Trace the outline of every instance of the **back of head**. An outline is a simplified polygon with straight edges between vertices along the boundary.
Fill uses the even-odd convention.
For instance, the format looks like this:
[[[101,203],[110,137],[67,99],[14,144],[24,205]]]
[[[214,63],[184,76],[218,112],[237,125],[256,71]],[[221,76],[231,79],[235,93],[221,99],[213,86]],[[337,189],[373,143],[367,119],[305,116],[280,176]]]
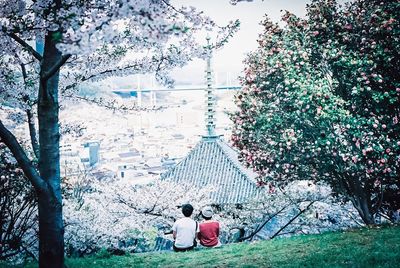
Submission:
[[[211,219],[213,215],[213,211],[212,207],[208,206],[207,206],[203,208],[201,212],[204,219],[209,220]]]
[[[194,210],[192,205],[188,204],[184,204],[182,207],[182,212],[185,217],[190,217],[192,214],[193,210]]]

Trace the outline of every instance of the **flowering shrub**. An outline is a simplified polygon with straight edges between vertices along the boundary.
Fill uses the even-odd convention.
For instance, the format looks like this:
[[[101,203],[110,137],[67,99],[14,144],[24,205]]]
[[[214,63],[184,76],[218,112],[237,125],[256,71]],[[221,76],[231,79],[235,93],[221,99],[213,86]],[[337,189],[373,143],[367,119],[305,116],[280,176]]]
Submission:
[[[399,62],[399,39],[400,23],[398,1],[370,1],[358,0],[347,3],[344,7],[331,0],[314,0],[307,8],[307,19],[301,19],[287,12],[281,19],[287,24],[282,28],[267,19],[263,22],[264,30],[259,39],[259,48],[248,56],[242,82],[242,89],[234,98],[239,110],[230,116],[235,123],[232,139],[234,145],[240,150],[242,161],[260,174],[260,184],[271,180],[278,185],[297,180],[327,181],[335,192],[350,199],[365,223],[374,223],[374,216],[381,214],[390,219],[391,215],[400,205],[400,182],[398,178],[400,174],[399,99],[400,95]]]

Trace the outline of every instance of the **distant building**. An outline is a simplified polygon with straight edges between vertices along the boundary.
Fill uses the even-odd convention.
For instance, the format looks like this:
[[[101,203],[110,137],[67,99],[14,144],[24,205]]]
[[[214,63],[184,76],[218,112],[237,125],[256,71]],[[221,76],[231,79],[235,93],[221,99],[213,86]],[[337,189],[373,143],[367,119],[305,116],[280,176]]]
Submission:
[[[84,165],[82,164],[78,149],[77,148],[74,144],[64,143],[65,144],[60,144],[60,172],[61,176],[65,177],[69,176],[73,176],[81,174],[84,169]]]
[[[93,172],[91,172],[91,176],[92,176],[98,180],[99,181],[107,180],[111,180],[116,178],[115,172],[111,170],[106,169],[102,168],[104,169],[97,170]]]
[[[118,166],[117,177],[121,179],[127,179],[125,178],[132,179],[133,179],[137,177],[142,177],[148,175],[148,171],[140,167],[136,166],[132,164],[123,164]]]
[[[83,144],[83,146],[88,152],[88,158],[83,159],[82,158],[83,162],[88,162],[89,166],[93,166],[97,163],[99,162],[100,158],[99,149],[100,151],[100,143],[96,141],[91,141]]]
[[[176,164],[177,163],[175,158],[169,158],[169,156],[167,153],[165,156],[161,158],[161,165],[163,168],[163,169],[167,170],[175,166]]]
[[[196,112],[185,111],[183,112],[176,112],[176,125],[178,126],[182,126],[195,125],[199,122],[198,117]]]
[[[75,147],[71,144],[60,144],[60,155],[63,156],[77,156],[78,154],[78,152]]]
[[[142,159],[142,155],[139,151],[135,149],[131,149],[130,151],[118,153],[119,158],[124,162],[136,162]]]
[[[176,134],[172,134],[172,136],[174,139],[181,140],[185,138],[185,136],[179,133],[174,133]]]

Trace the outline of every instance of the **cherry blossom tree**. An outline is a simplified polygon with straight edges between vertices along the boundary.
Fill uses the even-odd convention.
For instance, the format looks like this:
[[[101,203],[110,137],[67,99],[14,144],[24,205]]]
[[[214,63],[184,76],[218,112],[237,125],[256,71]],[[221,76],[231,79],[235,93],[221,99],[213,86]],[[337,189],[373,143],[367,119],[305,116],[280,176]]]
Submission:
[[[270,181],[280,185],[296,180],[327,181],[332,187],[334,192],[350,200],[366,224],[374,224],[376,215],[382,215],[390,219],[391,215],[399,206],[400,194],[399,174],[400,170],[399,103],[400,92],[399,67],[399,36],[400,22],[398,1],[352,1],[343,6],[332,0],[314,0],[307,8],[307,19],[301,19],[287,12],[282,19],[287,25],[283,28],[267,19],[263,23],[265,30],[260,36],[258,49],[249,55],[242,83],[244,89],[236,95],[235,101],[239,110],[231,116],[235,124],[232,139],[234,145],[240,149],[242,161],[260,174],[260,184]]]
[[[239,22],[233,22],[225,27],[218,27],[212,20],[193,8],[176,8],[167,0],[154,0],[150,1],[134,0],[79,1],[75,0],[39,0],[31,1],[17,0],[12,2],[2,0],[0,4],[0,39],[3,48],[0,55],[0,94],[8,99],[2,105],[11,105],[26,112],[30,126],[32,145],[35,155],[32,159],[6,124],[0,121],[0,139],[10,150],[25,174],[35,188],[38,200],[39,224],[39,267],[62,267],[64,259],[64,231],[62,213],[62,199],[60,183],[59,144],[60,135],[59,126],[59,110],[61,97],[71,97],[79,84],[112,76],[140,73],[155,73],[158,80],[169,85],[173,83],[166,73],[169,68],[182,66],[195,56],[203,57],[207,52],[195,41],[195,33],[203,29],[214,30],[218,32],[216,47],[222,46],[237,28]],[[34,49],[33,42],[43,43],[43,51]],[[36,140],[35,116],[32,107],[36,107],[38,134]]]

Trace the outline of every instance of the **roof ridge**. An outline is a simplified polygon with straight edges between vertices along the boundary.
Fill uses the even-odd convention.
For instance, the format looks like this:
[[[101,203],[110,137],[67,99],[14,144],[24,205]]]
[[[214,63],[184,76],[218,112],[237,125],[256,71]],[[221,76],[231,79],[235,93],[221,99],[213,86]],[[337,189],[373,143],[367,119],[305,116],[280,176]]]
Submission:
[[[164,179],[166,177],[181,164],[185,161],[188,160],[189,156],[201,145],[202,139],[197,143],[188,153],[185,157],[174,166],[170,168],[165,172],[162,175],[161,173],[160,179]]]
[[[254,180],[257,175],[257,174],[250,170],[242,166],[238,158],[237,157],[237,151],[222,139],[218,139],[217,143],[221,149],[226,155],[228,159],[232,162],[233,166],[239,170],[239,171],[245,175],[246,179],[248,179],[251,183],[255,184],[257,182]],[[234,156],[229,152],[226,150],[230,150],[236,155]]]

